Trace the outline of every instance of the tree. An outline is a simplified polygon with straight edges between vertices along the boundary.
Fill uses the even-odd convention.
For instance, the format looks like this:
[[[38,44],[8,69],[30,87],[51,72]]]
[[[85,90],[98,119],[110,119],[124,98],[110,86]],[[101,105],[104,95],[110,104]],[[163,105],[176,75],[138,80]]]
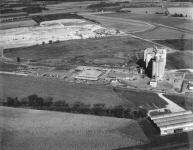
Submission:
[[[106,111],[105,104],[94,104],[92,109],[93,113],[93,114],[98,115],[106,115]]]
[[[115,106],[112,110],[113,116],[118,117],[123,117],[124,111],[124,109],[122,105],[118,105],[120,106]]]
[[[21,61],[20,57],[17,57],[17,62],[19,63]]]
[[[19,106],[20,104],[20,103],[17,97],[15,98],[7,97],[7,98],[6,102],[7,106]]]
[[[52,40],[49,40],[49,44],[52,44]]]
[[[49,96],[50,97],[46,97],[44,100],[44,106],[51,106],[53,103],[53,98]]]
[[[28,96],[28,105],[31,106],[35,106],[36,105],[36,101],[38,98],[39,97],[35,94]]]

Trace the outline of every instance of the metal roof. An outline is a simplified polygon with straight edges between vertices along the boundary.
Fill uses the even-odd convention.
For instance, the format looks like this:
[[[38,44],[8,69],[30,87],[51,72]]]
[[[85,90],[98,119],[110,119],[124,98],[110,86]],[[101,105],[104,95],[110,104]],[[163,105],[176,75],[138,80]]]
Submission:
[[[161,115],[153,116],[152,115],[151,120],[155,121],[153,120],[158,119],[169,117],[172,117],[182,115],[188,114],[192,114],[192,111],[180,111],[182,112],[178,112],[167,114]]]
[[[171,117],[162,118],[153,120],[155,124],[156,123],[157,125],[157,123],[164,122],[172,121],[173,120],[184,119],[193,117],[193,114],[184,114],[180,115]]]
[[[193,122],[193,116],[190,118],[186,118],[180,119],[169,121],[156,123],[158,127],[167,126],[178,124],[182,123],[186,123]]]
[[[161,125],[160,130],[164,130],[175,129],[187,127],[191,127],[193,130],[193,122],[191,121],[192,122],[179,123],[166,126],[162,126]]]

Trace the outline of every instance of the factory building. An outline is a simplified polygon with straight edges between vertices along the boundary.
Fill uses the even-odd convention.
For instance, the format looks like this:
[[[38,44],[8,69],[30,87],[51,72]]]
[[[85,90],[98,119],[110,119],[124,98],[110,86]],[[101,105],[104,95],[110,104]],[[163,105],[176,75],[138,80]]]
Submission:
[[[144,59],[146,71],[147,74],[151,77],[159,80],[163,78],[166,64],[166,49],[164,48],[160,48],[154,47],[156,48],[149,48],[145,49],[144,54]]]
[[[93,70],[86,69],[88,70],[82,70],[75,78],[75,79],[86,80],[97,81],[99,78],[103,73],[103,72],[98,70],[92,69]]]
[[[149,116],[152,121],[160,131],[160,135],[165,135],[177,133],[182,132],[192,131],[193,129],[193,115],[192,111],[180,111],[182,112],[177,112],[163,115],[151,116]]]

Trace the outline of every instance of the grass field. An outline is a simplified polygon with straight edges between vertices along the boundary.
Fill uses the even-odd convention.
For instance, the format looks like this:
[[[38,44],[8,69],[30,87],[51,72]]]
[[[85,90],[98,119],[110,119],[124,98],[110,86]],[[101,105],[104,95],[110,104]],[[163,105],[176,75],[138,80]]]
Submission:
[[[17,70],[19,66],[17,65],[11,64],[7,64],[0,61],[0,71],[9,71],[7,72],[11,71],[9,72],[16,71]]]
[[[138,123],[133,120],[104,117],[100,117],[85,115],[81,115],[65,113],[43,111],[17,108],[0,107],[0,130],[1,148],[8,150],[44,150],[42,149],[51,150],[59,150],[63,149],[70,150],[109,150],[116,149],[122,147],[128,147],[141,144],[148,142],[148,140],[144,134]]]
[[[108,27],[112,27],[116,29],[120,30],[126,33],[142,32],[146,30],[148,30],[154,28],[154,26],[150,24],[145,23],[141,21],[137,21],[132,19],[132,20],[122,18],[108,17],[103,16],[99,15],[94,15],[84,14],[80,14],[83,16],[86,18],[87,18],[95,20],[101,24]]]
[[[164,27],[158,27],[152,30],[140,33],[136,33],[135,35],[136,35],[143,38],[147,39],[158,40],[173,39],[191,39],[193,38],[193,34],[186,33],[181,31],[176,31],[178,30],[171,29]]]
[[[191,26],[193,22],[192,20],[185,19],[179,18],[170,17],[166,16],[162,16],[154,14],[140,14],[124,13],[106,13],[108,14],[103,14],[103,16],[105,16],[121,18],[129,19],[140,20],[152,23],[152,24],[156,23],[157,24],[161,24],[173,27],[177,27],[183,29],[187,29],[193,31],[192,26]]]
[[[184,96],[174,95],[165,95],[165,96],[177,104],[186,109],[191,110],[193,111],[193,99],[192,94]]]
[[[10,29],[13,28],[25,27],[34,26],[38,24],[34,21],[32,20],[25,20],[23,21],[11,22],[5,23],[1,23],[0,26],[0,30]]]
[[[59,43],[55,43],[46,45],[42,45],[23,48],[19,48],[11,49],[4,50],[4,56],[14,58],[18,57],[35,61],[39,61],[49,59],[59,59],[66,60],[63,62],[65,65],[67,61],[73,64],[76,64],[76,60],[78,59],[84,62],[89,59],[89,60],[93,60],[99,58],[116,58],[116,54],[122,52],[123,52],[124,55],[129,56],[134,56],[136,51],[137,52],[153,45],[152,44],[136,39],[126,36],[124,36],[120,37],[109,37],[97,39],[74,40],[68,41],[64,41]]]
[[[173,52],[175,53],[171,53],[167,55],[167,59],[166,68],[169,69],[185,69],[189,68],[193,69],[193,65],[192,61],[193,55],[191,52]]]
[[[127,107],[132,107],[145,106],[152,105],[152,103],[156,104],[161,107],[165,106],[165,101],[161,99],[154,93],[138,92],[135,90],[130,90],[122,92],[119,90],[115,90],[111,87],[104,86],[100,85],[95,85],[79,84],[69,83],[59,80],[53,79],[26,77],[6,75],[0,75],[0,85],[1,89],[0,94],[0,98],[12,97],[16,97],[20,98],[34,94],[44,97],[50,96],[54,98],[54,101],[59,100],[64,100],[68,103],[71,104],[78,101],[87,104],[94,104],[101,103],[106,104],[107,107],[121,105]]]
[[[185,50],[192,51],[193,49],[193,39],[169,39],[165,40],[157,40],[154,42],[162,44],[171,48],[182,51],[187,51]]]

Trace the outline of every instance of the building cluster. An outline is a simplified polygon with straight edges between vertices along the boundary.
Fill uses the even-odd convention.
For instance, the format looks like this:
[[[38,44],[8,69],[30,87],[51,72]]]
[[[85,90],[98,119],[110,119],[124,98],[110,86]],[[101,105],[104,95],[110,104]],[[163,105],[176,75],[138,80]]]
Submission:
[[[193,115],[192,111],[180,111],[182,112],[178,112],[167,114],[154,116],[150,116],[150,118],[152,121],[160,131],[160,135],[165,135],[177,133],[191,131],[193,130]]]
[[[166,63],[166,55],[167,53],[165,48],[161,48],[154,47],[150,48],[145,49],[144,54],[145,70],[147,74],[147,75],[153,78],[157,81],[157,80],[161,80],[164,76],[165,69]]]

